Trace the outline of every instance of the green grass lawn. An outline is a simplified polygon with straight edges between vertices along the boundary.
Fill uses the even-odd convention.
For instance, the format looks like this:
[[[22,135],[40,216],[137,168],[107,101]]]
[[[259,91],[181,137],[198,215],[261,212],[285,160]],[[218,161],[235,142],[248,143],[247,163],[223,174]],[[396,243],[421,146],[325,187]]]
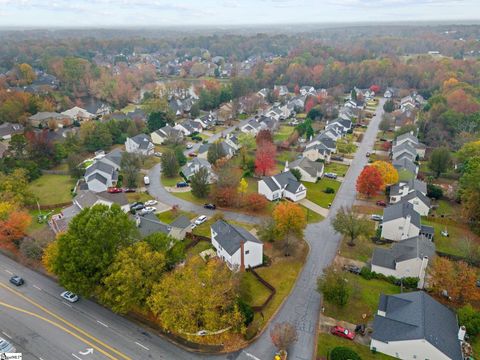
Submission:
[[[282,166],[284,166],[286,161],[292,162],[292,161],[296,160],[299,153],[295,151],[280,151],[279,153],[278,151],[276,158],[277,162],[280,162]]]
[[[287,140],[294,130],[294,127],[285,125],[281,125],[277,131],[274,134],[273,138],[275,142],[280,142],[286,140]]]
[[[380,247],[379,245],[375,245],[370,239],[370,235],[366,237],[362,236],[355,240],[355,246],[348,246],[348,239],[344,238],[342,241],[340,248],[340,255],[344,257],[364,262],[370,261],[375,247]],[[373,221],[371,221],[371,235],[373,235],[375,231],[375,225]],[[389,246],[384,245],[388,248]]]
[[[318,337],[317,350],[317,359],[323,358],[327,358],[329,353],[333,348],[341,346],[342,347],[347,347],[351,349],[357,353],[362,359],[367,360],[385,360],[394,359],[394,358],[384,354],[378,353],[372,353],[368,346],[362,345],[349,340],[345,339],[326,333],[320,333]]]
[[[161,159],[158,157],[154,156],[150,156],[145,158],[144,158],[142,162],[142,169],[150,169],[156,165],[156,164],[160,163]]]
[[[149,200],[153,199],[153,197],[147,193],[143,192],[136,192],[132,193],[126,193],[127,201],[128,199],[129,203],[138,202],[145,202]]]
[[[29,190],[37,197],[40,204],[43,205],[50,205],[66,203],[72,200],[71,189],[75,186],[75,181],[68,175],[52,175],[48,174],[44,175],[30,183]]]
[[[204,241],[200,241],[200,242],[191,248],[187,251],[187,258],[191,256],[196,256],[200,254],[202,252],[208,249],[213,249],[213,247],[210,242]]]
[[[333,163],[327,164],[325,166],[324,171],[325,173],[330,172],[336,173],[339,176],[343,176],[347,173],[349,166],[344,164],[335,163],[331,162]]]
[[[196,214],[190,212],[179,210],[175,213],[170,210],[157,214],[158,219],[163,222],[167,224],[169,224],[178,217],[182,215],[186,216],[187,218],[192,219],[196,217]]]
[[[303,184],[307,189],[307,199],[313,202],[322,207],[327,208],[330,203],[332,203],[337,193],[341,183],[335,180],[331,179],[324,178],[317,182],[318,183],[303,182]],[[331,194],[328,194],[323,191],[328,187],[335,189],[335,193]]]
[[[213,219],[210,219],[205,222],[199,226],[196,227],[193,231],[193,233],[198,235],[210,237],[211,234],[210,227],[214,222]],[[240,226],[244,228],[249,231],[253,229],[254,225],[236,221],[232,220],[226,220],[229,224]]]
[[[207,198],[203,199],[198,198],[194,196],[190,191],[187,192],[172,192],[171,194],[177,197],[193,203],[198,205],[202,205],[209,202],[209,201]]]
[[[255,277],[251,272],[245,272],[241,274],[240,285],[240,298],[251,306],[259,306],[263,304],[266,300],[270,294],[270,291],[261,283]]]
[[[302,205],[300,205],[304,211],[307,219],[307,223],[316,223],[324,220],[325,218],[321,215],[311,210],[310,210]]]
[[[162,175],[161,181],[164,186],[169,187],[175,187],[178,182],[180,182],[185,181],[183,177],[179,176],[173,177],[172,178],[168,177]]]
[[[422,224],[425,225],[433,226],[435,230],[434,239],[437,251],[439,251],[454,255],[468,257],[469,255],[469,250],[467,244],[467,239],[469,239],[477,244],[480,244],[480,238],[472,232],[470,230],[467,225],[456,222],[448,219],[440,218],[434,218],[430,217],[427,219],[422,217]],[[447,229],[449,237],[442,236],[441,231]]]
[[[334,304],[331,304],[326,301],[324,303],[325,311],[325,315],[336,319],[349,322],[355,324],[365,323],[372,320],[374,315],[377,311],[379,300],[381,294],[395,294],[400,292],[400,287],[382,280],[373,279],[367,280],[359,276],[347,272],[343,272],[344,278],[351,286],[351,293],[348,302],[344,307],[340,307]],[[361,316],[366,314],[366,320]]]

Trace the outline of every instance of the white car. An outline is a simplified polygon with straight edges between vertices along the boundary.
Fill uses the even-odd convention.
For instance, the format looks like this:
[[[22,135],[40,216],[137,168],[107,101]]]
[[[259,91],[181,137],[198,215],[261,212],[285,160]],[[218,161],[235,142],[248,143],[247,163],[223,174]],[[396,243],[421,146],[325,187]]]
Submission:
[[[146,201],[144,205],[148,207],[148,206],[152,206],[157,204],[159,202],[156,200],[149,200],[147,201]]]
[[[372,214],[371,217],[372,220],[377,221],[383,221],[383,216],[375,214]]]
[[[138,214],[141,215],[145,215],[150,213],[154,213],[157,209],[156,208],[151,206],[148,206],[138,211]]]
[[[201,215],[203,216],[199,216],[195,221],[196,226],[197,225],[201,225],[203,223],[207,220],[207,217],[205,215]]]
[[[16,353],[16,349],[11,343],[6,340],[2,338],[0,338],[0,354],[11,353]]]
[[[187,144],[186,147],[188,150],[192,149],[193,147],[193,145],[191,144]]]
[[[72,303],[74,303],[78,301],[79,299],[78,295],[75,294],[69,291],[63,291],[60,296],[66,300]]]

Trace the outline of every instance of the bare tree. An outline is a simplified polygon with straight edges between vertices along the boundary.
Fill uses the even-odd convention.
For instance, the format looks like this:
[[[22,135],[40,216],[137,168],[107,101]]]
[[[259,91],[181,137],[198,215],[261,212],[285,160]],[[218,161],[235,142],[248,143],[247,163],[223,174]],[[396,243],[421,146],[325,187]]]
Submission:
[[[294,343],[298,340],[298,335],[296,329],[292,324],[287,322],[281,323],[276,323],[271,330],[270,333],[271,338],[274,345],[278,350],[286,350]]]

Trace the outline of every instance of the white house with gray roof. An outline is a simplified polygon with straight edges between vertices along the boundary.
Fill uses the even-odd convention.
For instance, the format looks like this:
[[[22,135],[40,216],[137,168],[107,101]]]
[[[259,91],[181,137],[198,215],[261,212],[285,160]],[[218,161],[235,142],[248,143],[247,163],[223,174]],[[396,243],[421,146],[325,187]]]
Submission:
[[[189,219],[184,216],[180,216],[174,220],[171,224],[166,224],[160,221],[154,213],[150,213],[142,216],[135,216],[135,222],[138,230],[140,234],[141,238],[143,238],[155,233],[162,233],[171,237],[178,240],[183,240],[186,234],[191,228],[191,223]]]
[[[195,157],[197,158],[194,158],[181,168],[181,172],[186,179],[188,180],[202,168],[208,169],[207,170],[209,174],[209,183],[213,183],[214,182],[216,177],[212,170],[212,166],[206,159]]]
[[[154,144],[160,145],[166,142],[175,143],[179,143],[183,140],[184,136],[183,132],[170,126],[171,125],[167,125],[151,133],[150,136],[153,143]]]
[[[389,240],[396,241],[403,240],[417,236],[420,234],[421,226],[421,218],[419,213],[415,211],[413,205],[407,202],[402,202],[387,207],[384,210],[382,225],[381,237]]]
[[[419,142],[418,138],[414,135],[413,136],[413,132],[410,132],[397,136],[397,138],[393,141],[392,148],[395,148],[405,143],[408,143],[411,147],[415,148],[417,154],[418,154],[419,158],[424,158],[426,149],[425,145]]]
[[[291,169],[295,169],[299,171],[301,175],[301,181],[311,182],[314,183],[318,180],[323,177],[324,169],[324,164],[320,162],[313,161],[306,157],[302,157],[301,159],[298,159],[290,163],[287,162],[285,166],[285,172]]]
[[[393,276],[397,278],[410,277],[414,277],[419,278],[418,288],[423,288],[426,271],[429,261],[435,254],[435,244],[430,240],[423,236],[419,236],[400,241],[396,243],[390,248],[375,248],[373,254],[371,262],[371,270],[377,273],[380,273],[386,276]]]
[[[146,156],[153,155],[155,147],[151,140],[150,136],[143,134],[139,134],[135,136],[127,138],[125,144],[126,151],[129,153],[134,153]]]
[[[296,203],[306,197],[307,188],[300,182],[296,178],[290,171],[286,171],[271,177],[265,177],[258,182],[258,193],[263,195],[270,201],[278,200],[284,198],[288,199]]]
[[[398,359],[439,360],[464,360],[461,346],[464,335],[463,329],[459,327],[456,314],[451,310],[422,291],[391,295],[381,295],[378,309],[373,322],[373,331],[370,350],[386,354]]]
[[[211,241],[214,248],[216,249],[217,255],[230,269],[234,271],[257,267],[263,263],[263,243],[247,230],[239,226],[230,224],[223,220],[217,220],[211,227]]]
[[[426,183],[420,180],[414,179],[410,179],[412,180],[400,182],[390,187],[390,203],[393,204],[400,202],[408,202],[412,204],[415,210],[422,216],[427,216],[430,210],[431,204],[431,200],[426,196],[427,190]]]
[[[0,140],[10,140],[13,135],[19,134],[23,134],[24,130],[24,126],[20,124],[5,122],[7,123],[0,124]]]
[[[105,191],[110,187],[112,187],[116,185],[118,178],[118,172],[115,167],[110,164],[106,162],[100,161],[96,161],[86,169],[84,177],[85,181],[87,185],[88,189],[94,192],[101,192]]]

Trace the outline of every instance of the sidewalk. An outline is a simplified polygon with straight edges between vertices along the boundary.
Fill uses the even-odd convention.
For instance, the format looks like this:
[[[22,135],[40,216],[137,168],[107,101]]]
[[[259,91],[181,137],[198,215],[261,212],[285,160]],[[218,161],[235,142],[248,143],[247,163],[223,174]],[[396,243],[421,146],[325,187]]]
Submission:
[[[305,198],[300,201],[299,202],[299,203],[307,208],[312,211],[323,216],[324,218],[328,217],[329,211],[329,210],[322,207]]]

